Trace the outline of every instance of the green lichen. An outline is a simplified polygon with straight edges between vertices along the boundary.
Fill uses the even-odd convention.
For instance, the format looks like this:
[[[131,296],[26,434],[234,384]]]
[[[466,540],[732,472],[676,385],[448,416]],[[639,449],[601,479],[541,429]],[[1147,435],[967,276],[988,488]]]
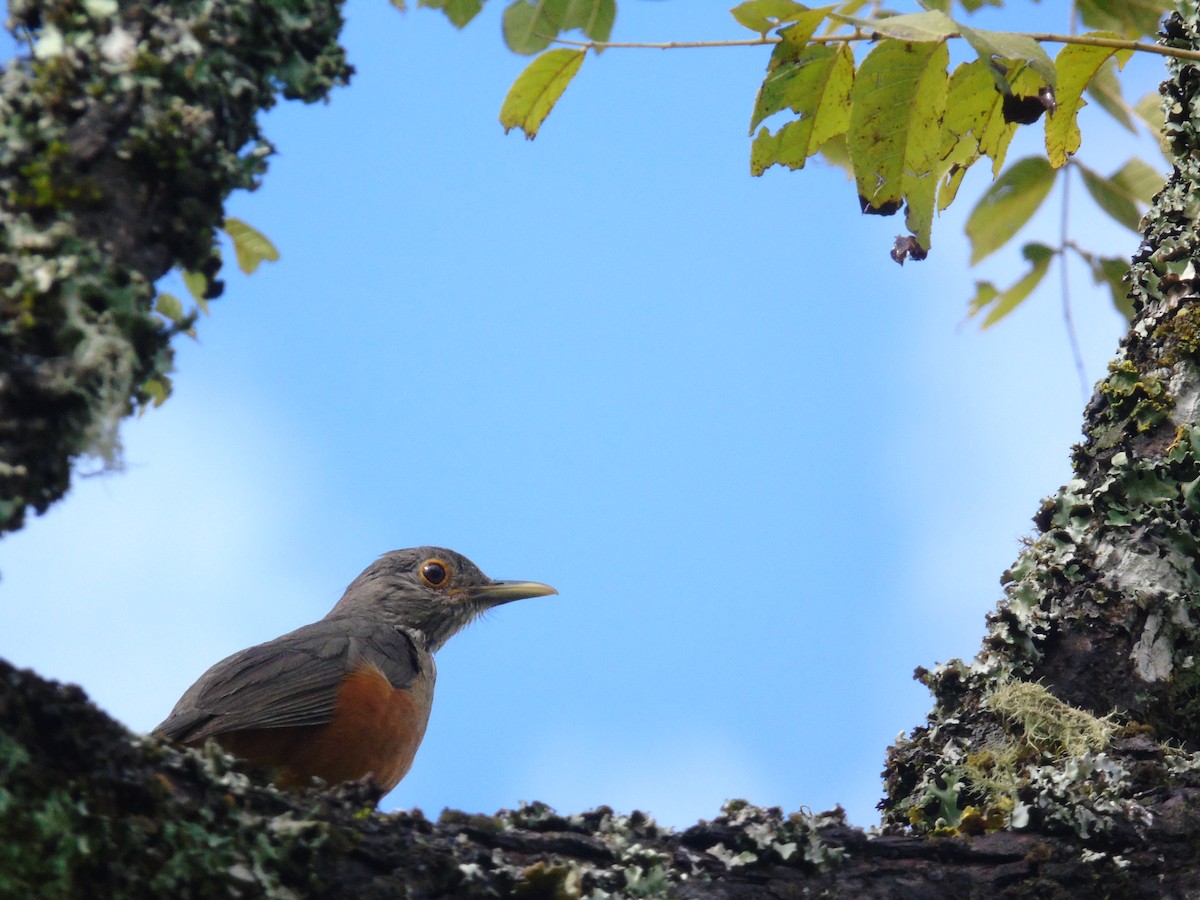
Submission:
[[[173,338],[192,324],[156,314],[154,281],[175,265],[208,275],[211,297],[220,293],[212,233],[223,220],[223,201],[235,189],[253,189],[265,171],[271,148],[258,129],[257,116],[281,95],[310,102],[323,98],[350,73],[336,39],[342,23],[339,4],[322,0],[268,0],[250,5],[234,0],[185,0],[167,5],[78,0],[17,0],[10,5],[10,28],[33,46],[30,58],[12,60],[0,74],[0,372],[0,532],[20,527],[27,508],[42,512],[67,490],[73,460],[89,454],[112,466],[119,461],[118,425],[124,417],[169,393]]]
[[[0,731],[0,897],[79,897],[92,895],[89,884],[125,884],[127,897],[199,896],[299,898],[329,888],[309,873],[303,862],[323,845],[325,825],[295,817],[290,811],[271,813],[241,800],[248,783],[243,775],[224,779],[229,788],[222,801],[196,807],[177,797],[167,779],[152,780],[107,799],[106,784],[84,776],[57,786],[45,787],[40,762],[9,736]],[[213,756],[207,763],[213,773],[232,776],[229,757]],[[78,798],[91,796],[92,804]]]
[[[1172,411],[1174,400],[1162,381],[1154,375],[1141,373],[1129,359],[1119,359],[1110,363],[1108,377],[1098,389],[1109,405],[1103,419],[1092,426],[1091,433],[1097,450],[1104,450],[1114,446],[1131,430],[1135,433],[1145,433],[1166,420]]]
[[[1155,816],[1152,799],[1172,790],[1192,790],[1197,773],[1172,761],[1200,750],[1200,489],[1200,240],[1200,68],[1173,60],[1163,99],[1176,170],[1145,219],[1146,236],[1130,271],[1137,318],[1086,412],[1085,441],[1074,450],[1075,477],[1042,504],[1034,520],[1038,530],[1003,577],[1004,596],[989,618],[982,649],[970,663],[955,660],[918,674],[935,695],[928,722],[888,750],[884,823],[929,832],[967,834],[1002,827],[1063,831],[1090,842],[1118,827],[1136,830]],[[1165,28],[1165,42],[1187,49],[1200,47],[1200,3],[1185,0]]]
[[[1170,367],[1186,361],[1195,363],[1200,357],[1200,309],[1192,305],[1180,307],[1158,324],[1152,334],[1153,340],[1163,348],[1162,365]]]

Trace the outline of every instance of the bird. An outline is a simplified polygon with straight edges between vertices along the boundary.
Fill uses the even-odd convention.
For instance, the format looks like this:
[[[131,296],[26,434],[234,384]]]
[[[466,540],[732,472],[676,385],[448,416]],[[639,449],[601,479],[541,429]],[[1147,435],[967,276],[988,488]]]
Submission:
[[[209,739],[264,771],[280,788],[306,787],[314,776],[331,786],[347,782],[368,783],[386,795],[408,773],[428,724],[436,677],[435,653],[453,636],[486,610],[516,600],[558,593],[553,587],[538,582],[492,580],[462,554],[434,546],[388,551],[371,564],[350,584],[332,610],[321,620],[229,656],[212,666],[186,691],[153,734],[172,743],[199,747]]]

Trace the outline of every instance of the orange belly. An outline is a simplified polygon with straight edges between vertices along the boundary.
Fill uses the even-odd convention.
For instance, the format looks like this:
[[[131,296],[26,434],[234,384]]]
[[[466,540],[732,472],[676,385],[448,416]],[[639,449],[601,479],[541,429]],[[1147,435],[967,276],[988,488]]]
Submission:
[[[378,669],[369,665],[347,676],[339,689],[336,710],[331,720],[325,725],[251,729],[215,735],[215,739],[230,752],[270,771],[274,780],[283,787],[300,786],[314,775],[333,785],[372,776],[375,783],[388,792],[408,773],[427,726],[431,697],[428,680],[420,677],[409,689],[396,690]]]

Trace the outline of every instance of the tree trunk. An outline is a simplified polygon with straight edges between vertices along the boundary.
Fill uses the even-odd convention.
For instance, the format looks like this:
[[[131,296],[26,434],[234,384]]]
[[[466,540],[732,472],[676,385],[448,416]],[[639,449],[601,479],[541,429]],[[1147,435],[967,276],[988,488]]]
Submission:
[[[119,464],[118,424],[136,408],[164,399],[170,388],[171,338],[192,326],[191,317],[155,314],[155,281],[174,266],[207,274],[209,297],[219,294],[213,229],[223,223],[223,201],[234,188],[254,188],[272,149],[259,132],[256,116],[275,103],[276,94],[315,102],[350,75],[337,39],[341,26],[340,4],[329,0],[266,0],[252,5],[230,0],[138,4],[113,0],[12,0],[10,7],[13,30],[36,36],[32,59],[11,62],[0,80],[0,533],[21,528],[27,508],[42,512],[67,491],[72,463],[85,453]]]
[[[917,675],[934,691],[936,703],[927,724],[889,750],[886,777],[885,822],[930,833],[1002,826],[1070,830],[1087,839],[1138,831],[1193,786],[1200,763],[1200,622],[1195,611],[1200,595],[1200,329],[1197,214],[1200,195],[1200,72],[1194,64],[1173,59],[1170,80],[1163,85],[1167,130],[1176,169],[1144,220],[1144,239],[1129,274],[1136,315],[1120,352],[1086,408],[1085,441],[1074,450],[1074,479],[1043,503],[1034,520],[1039,532],[1004,576],[1006,595],[990,618],[982,650],[969,665],[957,660]],[[1200,11],[1195,0],[1185,0],[1165,26],[1164,41],[1189,50],[1199,46]]]

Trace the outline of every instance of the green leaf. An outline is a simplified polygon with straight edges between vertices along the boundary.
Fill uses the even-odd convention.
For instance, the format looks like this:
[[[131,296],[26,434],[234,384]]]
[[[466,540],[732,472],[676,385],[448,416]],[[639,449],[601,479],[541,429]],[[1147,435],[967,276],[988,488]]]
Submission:
[[[559,48],[542,53],[520,74],[510,89],[503,103],[499,118],[507,133],[514,127],[521,129],[530,141],[535,138],[542,123],[582,65],[587,50],[578,50]]]
[[[233,241],[238,267],[246,274],[253,274],[263,261],[278,261],[281,255],[271,241],[259,231],[240,219],[226,217],[223,229]]]
[[[516,0],[504,11],[502,25],[504,40],[511,51],[524,55],[533,55],[545,49],[550,43],[564,29],[568,0]]]
[[[1095,283],[1106,285],[1109,289],[1113,305],[1129,321],[1133,320],[1134,310],[1127,278],[1129,270],[1129,264],[1127,259],[1112,257],[1093,257],[1088,260]]]
[[[1156,136],[1160,150],[1169,163],[1174,163],[1164,132],[1165,118],[1161,103],[1161,96],[1155,92],[1144,95],[1133,107],[1134,111],[1152,134]]]
[[[1007,120],[1004,114],[1003,97],[998,96],[992,117],[988,121],[986,131],[980,137],[980,150],[987,156],[993,160],[992,171],[993,178],[998,177],[1005,161],[1008,148],[1016,133],[1019,124]],[[1040,75],[1028,67],[1023,67],[1009,77],[1013,95],[1020,97],[1036,96],[1044,84]]]
[[[1161,133],[1164,123],[1164,115],[1161,104],[1162,98],[1158,92],[1151,92],[1142,96],[1134,106],[1134,110],[1147,126],[1152,133]]]
[[[1050,191],[1057,174],[1044,157],[1036,156],[1022,159],[1008,167],[988,189],[973,210],[966,223],[965,230],[973,248],[970,261],[973,266],[1010,240],[1035,212]]]
[[[853,25],[878,38],[888,38],[905,42],[923,42],[942,43],[960,32],[960,25],[943,12],[932,10],[926,12],[891,16],[880,18],[861,18],[834,12],[829,17]]]
[[[201,273],[184,270],[181,274],[182,279],[189,293],[195,301],[200,309],[206,315],[210,314],[206,295],[208,288],[208,279]]]
[[[1165,0],[1079,0],[1076,7],[1085,26],[1093,29],[1117,32],[1123,38],[1136,39],[1146,36],[1155,36],[1160,22],[1166,13],[1174,8],[1174,4]]]
[[[154,408],[160,407],[166,400],[171,392],[169,380],[165,379],[150,379],[142,383],[141,388],[141,392],[148,396]],[[144,404],[138,414],[145,409]]]
[[[1166,179],[1165,174],[1156,170],[1141,159],[1131,158],[1114,174],[1105,178],[1077,161],[1074,163],[1079,169],[1086,188],[1097,204],[1118,222],[1136,232],[1140,230],[1141,211],[1150,204],[1154,196],[1162,187]]]
[[[1031,265],[1029,271],[1012,286],[1001,292],[988,282],[977,282],[976,293],[969,306],[969,316],[974,317],[985,309],[989,310],[981,325],[981,329],[987,329],[1010,313],[1031,294],[1043,279],[1055,254],[1053,249],[1041,243],[1029,243],[1022,248],[1022,255]]]
[[[1077,122],[1078,111],[1086,104],[1082,97],[1083,91],[1101,65],[1115,55],[1120,65],[1132,51],[1119,51],[1112,48],[1073,44],[1067,44],[1059,53],[1055,62],[1059,78],[1056,93],[1057,108],[1047,117],[1045,128],[1046,148],[1052,165],[1057,168],[1064,164],[1067,157],[1079,149],[1081,137]],[[1086,36],[1103,37],[1118,37],[1110,33],[1094,33]]]
[[[822,144],[819,152],[822,161],[843,171],[848,179],[853,179],[853,163],[850,155],[845,133],[833,136]]]
[[[1148,206],[1167,180],[1166,173],[1156,169],[1142,159],[1134,157],[1130,159],[1116,172],[1110,178],[1115,185],[1134,200]]]
[[[729,10],[738,23],[751,30],[764,35],[772,29],[797,21],[808,12],[807,7],[792,0],[748,0]],[[813,25],[814,31],[820,21]]]
[[[461,29],[467,24],[481,11],[484,0],[418,0],[418,7],[442,10],[454,26]]]
[[[1000,102],[987,64],[978,60],[958,65],[950,77],[942,132],[941,165],[939,173],[938,211],[944,211],[952,202],[967,171],[982,155],[980,140],[987,130],[990,119],[999,112]]]
[[[927,248],[937,186],[936,170],[942,142],[942,124],[948,87],[948,51],[944,42],[910,42],[886,39],[876,46],[862,62],[852,89],[852,106],[848,140],[863,212],[889,213],[896,211],[903,200],[909,207],[908,223],[923,247]]]
[[[591,40],[600,42],[607,41],[611,35],[617,11],[616,0],[569,0],[564,16],[562,31],[579,30]]]
[[[181,301],[177,297],[170,293],[166,292],[159,292],[156,299],[154,310],[172,322],[177,323],[184,319],[184,313]]]
[[[1086,88],[1085,93],[1124,127],[1131,132],[1136,133],[1136,126],[1122,95],[1120,82],[1116,75],[1116,63],[1110,58],[1101,65]]]
[[[1109,179],[1076,161],[1076,166],[1080,172],[1087,191],[1100,207],[1119,223],[1136,232],[1140,218],[1138,207],[1134,200]]]
[[[193,326],[195,313],[188,315],[184,312],[182,303],[175,295],[161,290],[156,297],[155,311],[179,328],[181,332],[196,339],[196,332]]]
[[[808,44],[808,40],[824,16],[825,10],[815,10],[811,16],[786,29],[787,36],[774,48],[766,76],[757,96],[750,126],[750,134],[766,118],[788,107],[800,115],[811,115],[820,104],[820,98],[832,69],[839,60],[847,57],[834,51],[847,45]],[[846,82],[845,103],[849,103],[849,86],[853,78],[853,55],[849,57],[851,68],[850,77]]]
[[[389,0],[390,3],[399,11],[403,13],[407,11],[407,8],[405,0]]]
[[[942,132],[941,165],[937,173],[941,183],[938,190],[937,209],[942,212],[953,202],[967,170],[983,156],[993,159],[992,172],[994,179],[1001,171],[1008,147],[1019,125],[1005,119],[1003,96],[996,91],[992,63],[978,59],[958,66],[951,77]],[[1019,62],[1011,85],[1018,93],[1035,92],[1043,83],[1040,76]]]
[[[785,27],[781,27],[777,33],[780,39],[773,49],[767,68],[768,74],[775,72],[779,68],[798,61],[804,58],[805,52],[813,46],[809,42],[816,29],[834,7],[825,6],[812,9],[803,9],[795,15]]]
[[[777,163],[797,170],[830,139],[847,131],[851,114],[850,98],[854,74],[854,55],[846,44],[833,45],[811,45],[805,48],[799,58],[769,73],[760,92],[751,128],[773,113],[786,108],[796,112],[799,118],[785,124],[773,135],[764,126],[755,138],[751,152],[751,171],[756,176]]]
[[[1027,35],[970,28],[960,24],[959,31],[976,52],[984,63],[1009,63],[1004,68],[1009,73],[1021,72],[1021,64],[1041,77],[1045,85],[1055,88],[1057,75],[1053,61],[1039,44]],[[1014,92],[1006,74],[1002,74],[999,67],[993,65],[991,69],[1001,92]]]

